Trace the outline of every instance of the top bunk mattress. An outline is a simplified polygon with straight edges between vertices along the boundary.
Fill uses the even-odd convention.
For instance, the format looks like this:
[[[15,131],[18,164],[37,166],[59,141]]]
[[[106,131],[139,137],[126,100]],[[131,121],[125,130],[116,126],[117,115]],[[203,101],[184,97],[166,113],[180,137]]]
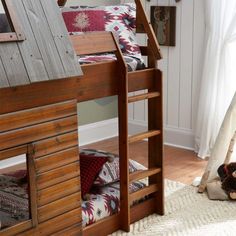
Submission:
[[[92,55],[80,56],[78,60],[81,65],[85,64],[89,64],[94,63],[106,61],[116,60],[116,56],[113,54],[95,54],[97,55]],[[126,54],[128,55],[123,55],[124,60],[127,65],[129,73],[131,71],[141,70],[145,68],[145,66],[144,62],[142,58],[139,58],[133,55],[130,55]]]

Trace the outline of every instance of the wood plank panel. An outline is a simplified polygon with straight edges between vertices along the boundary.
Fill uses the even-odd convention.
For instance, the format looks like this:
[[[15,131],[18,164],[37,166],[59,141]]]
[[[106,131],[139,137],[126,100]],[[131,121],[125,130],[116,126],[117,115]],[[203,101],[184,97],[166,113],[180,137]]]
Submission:
[[[5,149],[16,146],[20,145],[37,140],[50,137],[56,135],[64,133],[78,129],[77,128],[77,116],[73,116],[59,120],[54,121],[52,122],[48,122],[30,127],[28,127],[3,133],[0,134],[0,149]]]
[[[67,235],[72,236],[81,236],[82,234],[82,224],[80,223],[77,224],[71,227],[65,229],[65,230],[55,233],[57,234],[52,234],[52,236],[63,236]]]
[[[77,113],[76,100],[72,101],[70,101],[51,105],[40,107],[35,108],[18,112],[10,113],[11,114],[0,115],[0,133],[5,131],[9,131],[15,129],[21,128],[23,127],[41,123],[55,119],[61,118],[72,115],[76,115]]]
[[[26,109],[28,109],[40,106],[47,105],[59,102],[63,102],[63,101],[75,99],[77,92],[76,88],[77,82],[76,84],[76,79],[70,79],[66,80],[57,80],[35,83],[30,85],[20,86],[16,88],[5,88],[1,89],[0,98],[0,114],[8,113]]]
[[[180,81],[180,70],[179,72],[180,64],[180,55],[181,33],[181,21],[182,11],[181,4],[177,4],[174,0],[170,0],[170,4],[171,6],[175,6],[177,7],[176,12],[176,47],[171,47],[169,48],[168,69],[168,76],[169,74],[168,81],[168,119],[167,121],[170,126],[178,127],[179,125],[179,118],[180,117],[175,114],[179,114],[179,99],[180,93],[179,95]]]
[[[66,80],[58,80],[47,82],[43,82],[14,88],[5,88],[1,90],[0,97],[0,103],[8,105],[0,106],[0,114],[9,113],[15,111],[46,105],[72,99],[77,98],[78,102],[86,101],[107,96],[117,95],[118,91],[119,73],[117,73],[116,61],[103,63],[98,63],[91,65],[82,66],[85,76]],[[147,69],[147,70],[134,73],[132,72],[128,74],[129,80],[129,92],[133,92],[133,91],[151,88],[153,84],[152,78],[153,70]],[[94,91],[94,87],[96,87],[96,92]],[[55,85],[58,89],[55,90]]]
[[[21,234],[18,235],[20,236],[24,236],[41,235],[48,236],[56,233],[66,228],[76,224],[79,224],[81,221],[82,220],[81,209],[76,209],[69,212],[54,218],[45,222],[41,224],[39,224],[38,228],[35,228],[31,230],[24,232]]]
[[[129,92],[132,92],[145,89],[149,89],[153,87],[153,80],[154,74],[156,70],[154,69],[146,69],[141,71],[129,72],[128,75],[128,88]]]
[[[50,79],[49,78],[43,61],[42,55],[41,55],[37,44],[30,24],[24,7],[22,1],[14,0],[12,0],[12,4],[16,7],[17,11],[16,10],[17,19],[18,19],[21,26],[24,26],[24,36],[25,36],[27,40],[24,40],[24,43],[20,42],[18,45],[20,51],[23,59],[31,82],[34,82],[40,79],[41,81]]]
[[[100,235],[109,235],[114,232],[118,230],[119,230],[120,226],[119,220],[120,214],[118,214],[120,213],[116,214],[98,221],[93,224],[88,226],[83,229],[83,236],[97,236],[99,231]],[[103,226],[105,225],[106,227]]]
[[[22,59],[21,54],[18,47],[15,43],[1,43],[0,46],[0,57],[2,61],[10,86],[14,86],[26,84],[29,84],[30,82],[24,63]]]
[[[145,187],[131,194],[130,195],[130,200],[131,204],[132,202],[140,199],[152,193],[154,193],[158,191],[159,190],[160,192],[159,185],[157,184],[152,184],[152,185]]]
[[[61,59],[58,54],[57,48],[54,41],[53,36],[49,28],[47,20],[45,16],[45,14],[39,1],[27,0],[28,1],[23,1],[24,7],[27,14],[28,19],[31,25],[31,27],[35,36],[36,41],[45,64],[48,75],[50,79],[61,78],[65,76],[65,73]]]
[[[1,88],[5,87],[9,87],[9,82],[8,82],[6,73],[2,63],[1,56],[0,59],[0,73],[1,77],[0,82],[0,86]]]
[[[19,146],[14,148],[8,149],[6,149],[2,151],[0,151],[0,160],[2,160],[7,159],[11,157],[15,157],[19,155],[26,154],[27,152],[27,145],[22,145],[24,146]]]
[[[113,34],[110,32],[98,32],[94,33],[88,33],[81,35],[71,35],[70,38],[77,54],[78,55],[84,55],[100,53],[113,52],[117,50],[111,34]],[[96,40],[94,40],[95,38],[96,36]]]
[[[78,177],[66,181],[41,190],[39,192],[38,190],[37,198],[38,206],[42,206],[47,204],[51,202],[67,196],[80,191],[81,187],[80,186],[80,178]]]
[[[194,14],[193,1],[183,1],[182,4],[181,28],[181,42],[180,49],[181,47],[180,60],[180,87],[179,110],[179,127],[186,129],[192,129],[192,119],[191,115],[192,107],[192,73],[193,67],[192,69],[193,61],[193,27],[189,27],[189,24],[193,26],[194,22],[193,23]]]
[[[78,132],[76,131],[72,132],[71,132],[53,137],[45,140],[43,140],[33,143],[34,153],[34,158],[36,158],[51,154],[52,153],[59,152],[66,149],[71,148],[76,146],[77,149],[78,145]]]
[[[191,126],[193,130],[196,130],[196,123],[198,107],[200,91],[201,79],[204,60],[205,42],[203,39],[205,38],[205,10],[204,12],[205,6],[205,2],[204,0],[200,0],[196,1],[196,0],[193,2],[194,6],[194,15],[193,26],[194,30],[193,35],[193,69],[192,74],[193,72],[192,79],[192,115],[191,113],[192,119],[192,124]]]
[[[63,151],[55,153],[54,154],[45,156],[41,158],[37,158],[35,161],[35,167],[37,174],[47,171],[63,166],[74,162],[79,160],[79,155],[78,146],[74,147],[76,148],[67,149]]]
[[[79,162],[75,162],[75,163],[70,164],[63,167],[58,168],[48,172],[41,174],[37,176],[37,186],[38,190],[40,190],[51,186],[65,181],[76,177],[80,175],[80,167]]]
[[[81,203],[80,204],[81,199],[81,195],[80,191],[69,196],[58,200],[41,207],[38,208],[38,217],[39,223],[41,223],[52,218],[65,213],[72,210],[76,208],[79,208]]]
[[[43,8],[48,24],[49,27],[53,36],[57,50],[62,62],[63,66],[65,70],[65,75],[63,76],[69,76],[67,77],[82,75],[82,71],[78,62],[78,60],[71,42],[68,39],[68,32],[65,25],[64,21],[62,17],[60,9],[56,6],[55,1],[41,0],[40,0],[42,8]]]
[[[15,236],[17,234],[29,229],[33,227],[32,221],[30,220],[23,222],[13,226],[12,227],[0,230],[0,236]]]

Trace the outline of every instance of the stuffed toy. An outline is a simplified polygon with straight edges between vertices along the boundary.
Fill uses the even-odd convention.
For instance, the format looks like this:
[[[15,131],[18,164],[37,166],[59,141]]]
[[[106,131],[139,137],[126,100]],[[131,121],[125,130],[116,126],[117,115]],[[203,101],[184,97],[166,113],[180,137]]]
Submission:
[[[236,200],[236,162],[231,162],[233,163],[225,164],[221,165],[218,169],[217,171],[222,183],[222,187],[228,195],[229,199],[234,200]]]

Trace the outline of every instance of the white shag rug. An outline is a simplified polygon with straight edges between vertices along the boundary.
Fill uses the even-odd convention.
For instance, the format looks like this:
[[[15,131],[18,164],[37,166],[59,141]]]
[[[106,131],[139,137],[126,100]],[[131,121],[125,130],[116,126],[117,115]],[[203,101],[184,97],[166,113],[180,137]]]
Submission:
[[[213,201],[208,199],[206,193],[202,194],[197,194],[197,188],[168,180],[165,180],[165,215],[161,216],[154,214],[139,221],[131,225],[131,229],[130,233],[125,233],[119,230],[111,235],[113,236],[137,235],[142,236],[189,236],[187,235],[196,236],[236,236],[236,202],[224,201]]]

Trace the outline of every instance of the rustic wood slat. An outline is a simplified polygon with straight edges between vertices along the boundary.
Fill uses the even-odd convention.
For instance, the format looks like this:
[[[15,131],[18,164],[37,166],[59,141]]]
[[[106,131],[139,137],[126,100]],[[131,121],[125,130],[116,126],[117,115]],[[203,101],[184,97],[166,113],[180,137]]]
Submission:
[[[25,221],[16,225],[12,226],[12,227],[0,230],[0,236],[14,236],[19,233],[24,232],[26,230],[28,230],[32,228],[33,227],[32,220],[28,220],[26,221]]]
[[[120,213],[113,215],[100,220],[96,222],[91,225],[89,225],[84,228],[83,229],[83,236],[97,236],[99,231],[100,236],[101,235],[109,235],[114,232],[118,230],[119,230],[120,226],[119,217],[120,219]],[[105,225],[106,227],[103,226]]]
[[[20,86],[16,88],[2,88],[0,95],[0,114],[2,114],[19,111],[21,110],[28,109],[40,106],[47,105],[74,99],[76,98],[77,91],[76,88],[77,82],[75,78],[64,80],[54,80],[35,83],[28,85]]]
[[[128,98],[128,102],[131,103],[136,102],[142,100],[149,99],[157,97],[161,96],[160,95],[160,93],[158,92],[153,92],[151,93],[147,93],[138,95],[132,96]]]
[[[82,71],[78,62],[78,59],[75,52],[71,42],[68,39],[68,32],[65,25],[60,9],[56,5],[55,1],[41,0],[40,0],[42,8],[43,8],[48,24],[49,27],[53,36],[57,50],[62,62],[63,66],[65,70],[65,76],[69,76],[67,77],[82,75]]]
[[[52,236],[66,236],[64,235],[73,236],[82,236],[82,223],[79,223],[75,225],[68,228],[66,228],[66,229],[51,235]]]
[[[74,163],[73,163],[44,173],[37,176],[37,186],[38,190],[40,190],[51,186],[65,181],[76,177],[80,175],[80,168],[79,161]]]
[[[145,89],[149,89],[153,87],[154,83],[153,76],[154,78],[156,69],[150,68],[152,69],[146,69],[138,71],[130,72],[128,74],[128,92],[132,92]]]
[[[34,153],[34,158],[36,158],[48,155],[52,153],[60,152],[61,151],[70,148],[74,147],[78,148],[78,132],[76,131],[72,131],[74,132],[71,132],[53,137],[45,140],[38,141],[33,143]]]
[[[83,79],[80,77],[72,79],[44,82],[23,86],[16,89],[8,88],[2,89],[0,95],[0,104],[7,104],[0,107],[0,114],[8,113],[19,110],[32,108],[38,106],[46,105],[72,99],[77,98],[78,102],[81,102],[108,96],[113,96],[118,94],[118,85],[120,78],[117,68],[116,60],[111,62],[90,64],[91,65],[83,65],[82,68],[84,72],[84,76]],[[146,69],[146,70],[131,72],[128,73],[128,88],[129,92],[132,92],[144,89],[150,89],[153,85],[153,77],[158,70],[154,69]],[[93,91],[96,86],[96,92]],[[57,90],[54,89],[56,85]]]
[[[78,55],[85,55],[99,53],[113,52],[117,50],[116,45],[113,39],[112,34],[111,32],[95,32],[97,33],[90,32],[92,33],[88,33],[81,35],[71,35],[70,37],[74,47],[77,54]],[[96,40],[94,40],[95,38],[96,36]]]
[[[120,216],[121,214],[120,223],[121,229],[129,233],[130,227],[130,209],[129,204],[130,206],[129,197],[129,156],[128,133],[128,69],[121,52],[119,45],[116,44],[117,50],[116,54],[117,60],[119,64],[119,72],[118,74],[120,78],[119,80],[118,87],[119,91],[118,96],[118,110],[119,146],[119,154],[121,158],[119,163],[120,173]]]
[[[21,85],[30,84],[30,82],[24,63],[22,59],[21,54],[17,45],[13,43],[9,42],[10,43],[0,43],[0,57],[2,61],[3,66],[4,66],[8,81],[11,87]]]
[[[39,223],[41,223],[52,218],[65,213],[72,210],[76,208],[79,208],[81,203],[81,194],[82,193],[78,192],[71,195],[58,200],[41,207],[38,208],[38,217]]]
[[[160,134],[161,133],[160,130],[149,130],[151,131],[144,132],[130,136],[129,139],[129,143],[131,143],[143,140],[144,139],[152,137]]]
[[[37,44],[30,24],[24,7],[22,1],[16,0],[12,0],[14,6],[17,10],[16,14],[21,26],[24,26],[24,36],[25,36],[27,40],[25,40],[23,44],[21,41],[18,45],[20,51],[23,59],[31,82],[39,81],[39,77],[41,81],[48,80],[49,78],[46,70],[45,67],[43,59],[41,55]]]
[[[157,174],[161,172],[161,168],[150,168],[150,169],[142,171],[136,171],[130,174],[130,178],[129,179],[130,183],[135,181],[140,180],[147,177]]]
[[[21,146],[9,149],[6,149],[2,151],[0,151],[0,160],[3,160],[11,157],[15,157],[19,155],[26,154],[27,152],[27,145],[22,145],[24,146]]]
[[[135,192],[130,194],[130,200],[131,204],[132,202],[140,199],[150,194],[157,192],[159,189],[159,188],[158,184],[152,184],[152,185],[145,187]]]
[[[41,54],[49,77],[49,79],[61,78],[65,76],[65,73],[62,62],[58,54],[57,48],[54,41],[53,36],[49,28],[47,20],[41,5],[40,1],[28,0],[27,1],[23,1],[24,7],[32,29],[35,36],[35,39],[39,48]]]
[[[9,83],[7,79],[7,76],[2,63],[1,58],[0,56],[0,76],[1,74],[0,82],[0,86],[1,88],[5,87],[9,87]]]
[[[28,149],[27,166],[28,173],[29,191],[29,208],[30,212],[29,212],[32,219],[32,221],[33,227],[37,227],[39,222],[38,223],[37,206],[37,197],[36,178],[36,174],[35,170],[34,161],[32,155],[32,144],[28,145]]]
[[[37,140],[42,139],[72,131],[77,129],[77,116],[71,116],[71,117],[44,123],[30,127],[26,127],[21,129],[11,131],[3,133],[0,134],[0,149],[5,149],[16,146],[20,145]]]
[[[38,190],[37,198],[38,206],[42,206],[47,204],[51,202],[67,196],[80,191],[81,187],[80,186],[80,178],[78,177],[66,181],[41,190],[39,192]]]
[[[50,220],[44,222],[38,225],[38,227],[31,230],[26,231],[18,235],[20,236],[24,236],[41,235],[51,235],[56,233],[64,229],[73,225],[81,223],[82,218],[81,220],[82,215],[81,212],[81,208],[78,208],[64,214],[56,217]]]
[[[35,166],[37,174],[47,171],[63,166],[74,162],[79,160],[79,153],[77,145],[75,148],[67,149],[63,151],[55,153],[51,155],[43,156],[45,157],[35,159]]]
[[[148,164],[149,168],[155,167],[163,169],[163,96],[148,100],[148,130],[159,130],[161,131],[160,135],[154,136],[149,138],[148,147],[149,156],[148,157]],[[155,194],[156,202],[156,213],[163,215],[164,213],[164,183],[163,170],[160,174],[149,177],[149,184],[159,184],[159,191]],[[155,76],[155,84],[151,90],[150,88],[148,92],[159,91],[162,95],[163,87],[163,79],[161,71],[156,71]],[[155,61],[150,61],[151,64],[155,64]]]
[[[40,107],[30,109],[3,115],[0,115],[0,133],[6,131],[10,131],[10,130],[41,123],[52,120],[72,115],[76,115],[77,113],[76,100],[72,101],[70,101],[51,105]]]
[[[140,0],[135,0],[135,1],[137,8],[137,25],[142,25],[142,26],[144,29],[146,34],[147,34],[149,42],[150,42],[152,52],[154,57],[158,60],[162,58],[161,50],[153,29],[151,24],[148,20],[148,18],[147,16]]]

